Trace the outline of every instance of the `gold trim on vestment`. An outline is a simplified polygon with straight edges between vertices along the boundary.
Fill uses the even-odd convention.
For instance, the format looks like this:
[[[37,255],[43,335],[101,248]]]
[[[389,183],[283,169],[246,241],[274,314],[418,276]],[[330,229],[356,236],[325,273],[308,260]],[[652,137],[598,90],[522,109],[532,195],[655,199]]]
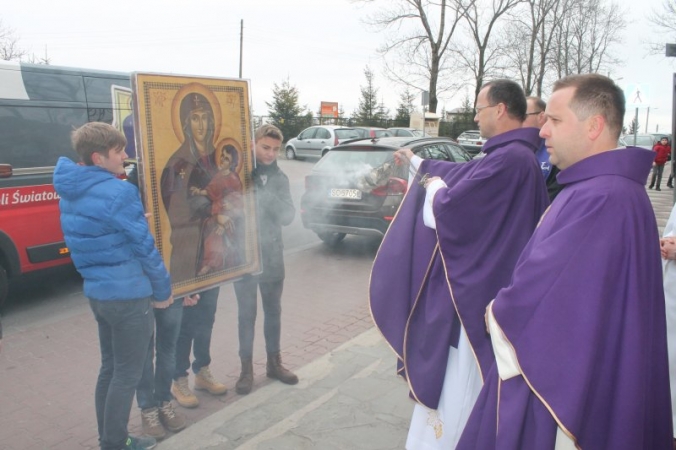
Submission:
[[[403,361],[404,369],[408,375],[406,352],[409,327],[410,320],[417,306],[423,289],[430,275],[432,265],[436,256],[439,251],[439,246],[438,241],[433,251],[420,287],[414,303],[410,311],[406,324],[404,332],[403,346],[404,356]],[[432,408],[424,404],[417,396],[408,376],[407,375],[406,380],[409,386],[409,389],[415,400],[419,403],[431,409],[435,409],[437,408]]]
[[[401,205],[405,202],[410,191],[410,187],[405,193],[401,203],[394,216],[392,221],[390,225],[386,231],[382,241],[376,253],[372,267],[369,276],[369,288],[371,285],[372,278],[373,272],[373,266],[378,258],[382,245],[386,240],[392,224],[396,219],[401,209]],[[387,339],[382,332],[377,322],[374,317],[371,306],[371,298],[370,287],[369,289],[368,297],[369,312],[372,320],[381,336],[393,352],[402,363],[403,365],[403,355],[401,355],[392,347]],[[397,372],[400,376],[403,369],[397,369]],[[414,180],[417,175],[418,171],[416,171],[416,174],[413,178]]]
[[[556,414],[553,409],[540,393],[535,389],[525,374],[518,360],[519,360],[518,355],[515,348],[511,342],[507,337],[494,314],[495,319],[495,323],[505,341],[510,347],[514,354],[519,371],[524,380],[531,390],[545,406],[552,416],[557,424],[572,441],[577,449],[581,449],[576,438],[561,421]]]

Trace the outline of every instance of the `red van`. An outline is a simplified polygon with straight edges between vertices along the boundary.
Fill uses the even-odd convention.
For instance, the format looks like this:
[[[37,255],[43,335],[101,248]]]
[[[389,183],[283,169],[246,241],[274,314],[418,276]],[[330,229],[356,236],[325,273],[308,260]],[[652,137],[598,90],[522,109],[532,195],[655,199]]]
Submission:
[[[97,121],[111,123],[127,133],[130,144],[128,151],[133,153],[133,130],[131,126],[131,95],[129,74],[1,61],[0,66],[0,305],[6,300],[9,279],[26,273],[72,263],[61,230],[58,204],[59,198],[52,185],[53,168],[60,155],[77,159],[70,142],[70,131],[88,122]]]

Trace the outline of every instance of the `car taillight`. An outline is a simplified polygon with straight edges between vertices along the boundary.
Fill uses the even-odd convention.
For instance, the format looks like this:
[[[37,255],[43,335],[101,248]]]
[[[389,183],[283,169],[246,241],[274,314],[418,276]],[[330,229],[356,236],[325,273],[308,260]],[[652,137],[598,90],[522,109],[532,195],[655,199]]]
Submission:
[[[390,178],[386,184],[377,188],[372,190],[371,194],[376,196],[399,195],[403,195],[406,191],[408,186],[407,181],[400,178]]]
[[[335,135],[334,142],[334,146],[337,146],[339,144],[339,140],[337,135]]]

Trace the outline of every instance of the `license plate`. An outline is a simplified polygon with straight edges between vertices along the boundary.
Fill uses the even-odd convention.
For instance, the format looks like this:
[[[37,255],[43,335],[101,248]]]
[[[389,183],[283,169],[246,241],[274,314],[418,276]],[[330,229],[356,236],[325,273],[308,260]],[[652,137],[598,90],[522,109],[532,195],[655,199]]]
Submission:
[[[357,189],[331,189],[329,195],[332,198],[340,198],[360,200],[362,199],[362,192]]]

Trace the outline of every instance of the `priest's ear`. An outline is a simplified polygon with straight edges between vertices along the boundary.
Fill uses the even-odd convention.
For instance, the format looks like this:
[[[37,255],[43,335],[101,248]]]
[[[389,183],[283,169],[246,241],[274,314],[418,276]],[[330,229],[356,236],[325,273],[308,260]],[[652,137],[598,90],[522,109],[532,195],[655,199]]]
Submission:
[[[587,119],[587,128],[588,138],[592,141],[596,141],[601,136],[604,131],[607,131],[607,125],[605,117],[599,114],[595,114],[597,115],[593,115]]]

